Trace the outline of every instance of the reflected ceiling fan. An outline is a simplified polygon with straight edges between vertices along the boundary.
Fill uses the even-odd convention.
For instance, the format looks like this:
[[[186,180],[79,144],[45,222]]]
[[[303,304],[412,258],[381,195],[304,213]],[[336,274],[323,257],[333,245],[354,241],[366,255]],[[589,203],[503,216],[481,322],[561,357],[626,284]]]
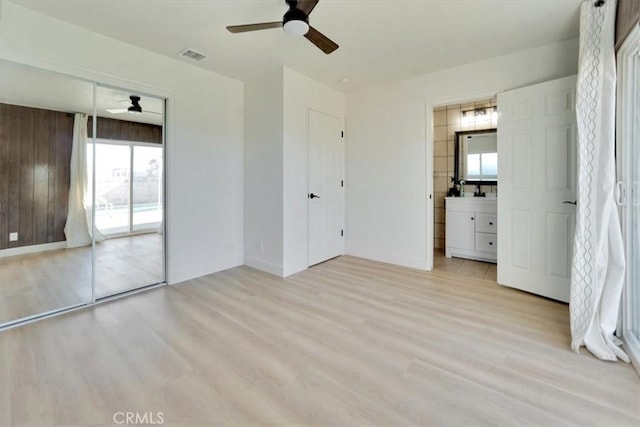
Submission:
[[[130,104],[127,108],[107,109],[106,111],[113,114],[130,113],[136,114],[147,113],[160,115],[163,113],[147,110],[143,110],[140,104],[141,97],[136,95],[132,95],[129,97],[129,101],[123,100],[118,103],[126,105]]]
[[[329,54],[338,49],[338,45],[313,27],[309,25],[309,15],[315,7],[319,0],[285,0],[289,6],[289,10],[284,15],[282,21],[271,22],[243,25],[228,26],[226,29],[232,33],[238,33],[269,29],[282,27],[285,32],[292,35],[303,36],[326,54]]]

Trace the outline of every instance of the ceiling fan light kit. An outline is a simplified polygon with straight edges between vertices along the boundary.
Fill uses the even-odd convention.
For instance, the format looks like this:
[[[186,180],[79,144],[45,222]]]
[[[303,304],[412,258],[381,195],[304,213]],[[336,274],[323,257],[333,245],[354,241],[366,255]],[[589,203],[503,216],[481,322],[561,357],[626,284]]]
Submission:
[[[301,9],[293,8],[285,13],[283,20],[283,30],[287,33],[291,35],[298,36],[302,36],[306,34],[309,30],[308,17]]]
[[[269,22],[244,25],[227,26],[227,30],[232,33],[239,33],[269,29],[281,27],[286,33],[296,36],[303,36],[326,54],[329,54],[338,49],[338,45],[316,29],[309,25],[309,15],[320,0],[285,0],[289,6],[289,10],[284,15],[282,21]]]

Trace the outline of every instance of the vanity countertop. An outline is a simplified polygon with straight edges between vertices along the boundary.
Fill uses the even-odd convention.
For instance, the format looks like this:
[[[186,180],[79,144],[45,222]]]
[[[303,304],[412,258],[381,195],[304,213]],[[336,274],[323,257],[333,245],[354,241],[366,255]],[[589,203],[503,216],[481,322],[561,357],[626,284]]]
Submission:
[[[493,197],[488,198],[486,197],[445,197],[445,208],[448,209],[481,212],[497,212],[497,198]]]

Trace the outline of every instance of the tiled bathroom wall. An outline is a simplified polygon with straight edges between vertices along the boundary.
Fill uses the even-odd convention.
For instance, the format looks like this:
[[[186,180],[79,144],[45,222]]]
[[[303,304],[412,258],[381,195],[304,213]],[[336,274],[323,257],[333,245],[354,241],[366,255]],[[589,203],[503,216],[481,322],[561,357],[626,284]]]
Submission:
[[[445,248],[445,220],[444,199],[448,190],[451,186],[451,179],[454,175],[455,141],[455,132],[459,131],[488,129],[497,127],[496,117],[491,118],[475,117],[462,121],[462,112],[479,108],[496,106],[496,98],[485,100],[439,107],[434,109],[433,117],[434,135],[434,219],[435,249]],[[497,186],[481,186],[481,192],[497,192]],[[474,191],[475,186],[466,186],[465,191]]]

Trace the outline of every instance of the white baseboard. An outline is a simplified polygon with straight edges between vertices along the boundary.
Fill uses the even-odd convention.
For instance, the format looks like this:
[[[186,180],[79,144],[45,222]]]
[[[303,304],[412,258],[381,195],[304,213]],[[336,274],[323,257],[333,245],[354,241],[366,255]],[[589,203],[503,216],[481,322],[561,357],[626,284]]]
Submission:
[[[177,284],[185,281],[235,267],[242,265],[242,256],[231,256],[216,262],[207,263],[194,266],[176,271],[169,270],[168,273],[167,284],[172,285]],[[172,264],[169,260],[169,266]]]
[[[260,259],[255,258],[251,257],[244,257],[244,264],[250,267],[275,275],[279,277],[283,277],[283,267],[280,265],[273,264]]]
[[[356,257],[363,258],[375,261],[387,263],[401,266],[425,271],[427,270],[426,259],[420,259],[398,254],[367,250],[359,249],[361,250],[347,250],[346,255],[350,255]]]
[[[629,331],[625,331],[623,338],[624,342],[624,348],[628,356],[630,357],[631,363],[636,371],[639,377],[640,375],[640,340],[637,339],[633,332]]]
[[[448,258],[456,257],[491,263],[497,264],[497,254],[493,254],[483,253],[478,251],[472,250],[468,250],[453,248],[446,248],[445,251],[445,256]]]
[[[0,250],[0,258],[19,255],[28,254],[60,249],[65,249],[67,246],[66,240],[61,242],[58,242],[42,244],[11,248]]]

